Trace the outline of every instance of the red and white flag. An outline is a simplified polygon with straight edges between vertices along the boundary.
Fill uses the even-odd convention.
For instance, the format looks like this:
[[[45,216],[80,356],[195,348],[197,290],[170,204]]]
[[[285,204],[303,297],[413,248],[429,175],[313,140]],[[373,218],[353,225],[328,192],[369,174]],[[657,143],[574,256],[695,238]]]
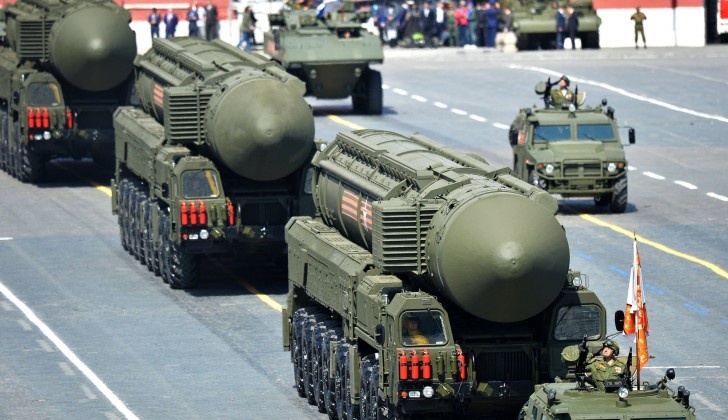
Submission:
[[[630,274],[630,281],[626,305],[624,326],[623,333],[626,335],[634,335],[634,339],[637,349],[638,366],[641,368],[645,366],[649,359],[648,347],[646,338],[649,334],[649,328],[645,298],[642,278],[640,257],[637,245],[637,241],[635,236],[633,243],[633,262]]]

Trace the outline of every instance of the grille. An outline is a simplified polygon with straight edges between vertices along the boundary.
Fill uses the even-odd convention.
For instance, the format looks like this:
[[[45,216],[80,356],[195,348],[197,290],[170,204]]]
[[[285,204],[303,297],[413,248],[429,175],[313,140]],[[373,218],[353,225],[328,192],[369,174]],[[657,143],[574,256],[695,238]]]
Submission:
[[[598,177],[602,176],[602,169],[601,162],[564,162],[564,169],[563,173],[565,177]]]
[[[205,114],[212,92],[173,92],[174,89],[169,89],[169,94],[165,96],[166,107],[170,110],[165,115],[165,126],[171,140],[176,143],[188,143],[203,139],[205,138],[206,134],[204,123]]]
[[[479,354],[476,359],[476,368],[477,378],[482,381],[528,381],[533,379],[534,373],[534,368],[532,359],[525,353],[521,351],[515,351],[511,352],[484,352]]]
[[[48,37],[54,21],[18,21],[18,49],[17,53],[20,60],[38,60],[45,61],[49,59],[48,50]]]
[[[430,223],[439,206],[423,206],[418,209],[414,206],[385,208],[376,204],[373,209],[373,244],[372,251],[375,261],[379,263],[386,272],[403,272],[414,271],[420,274],[426,270],[426,262],[424,256],[424,250],[427,233]]]
[[[284,225],[290,216],[286,208],[276,201],[275,203],[245,203],[242,207],[240,212],[241,216],[242,225],[263,226]]]

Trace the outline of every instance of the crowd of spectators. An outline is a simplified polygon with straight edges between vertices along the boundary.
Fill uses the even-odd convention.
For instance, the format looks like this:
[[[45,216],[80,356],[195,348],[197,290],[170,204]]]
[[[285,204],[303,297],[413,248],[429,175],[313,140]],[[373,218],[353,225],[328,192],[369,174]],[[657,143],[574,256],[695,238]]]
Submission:
[[[496,47],[496,33],[512,31],[512,15],[508,7],[502,9],[498,1],[490,0],[479,2],[460,0],[457,4],[451,1],[425,2],[418,3],[409,0],[403,3],[391,1],[382,5],[376,4],[372,6],[372,17],[383,43],[393,46],[440,46],[463,47],[471,46],[488,47]]]

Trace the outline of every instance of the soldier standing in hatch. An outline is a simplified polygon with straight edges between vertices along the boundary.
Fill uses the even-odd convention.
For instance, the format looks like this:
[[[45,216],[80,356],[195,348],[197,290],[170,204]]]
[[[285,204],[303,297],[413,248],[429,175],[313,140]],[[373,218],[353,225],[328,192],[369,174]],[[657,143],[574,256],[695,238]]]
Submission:
[[[608,379],[619,379],[626,373],[626,365],[615,357],[619,355],[619,347],[617,343],[610,339],[603,341],[603,346],[601,350],[602,359],[594,358],[586,367],[586,372],[591,373],[591,377],[596,383],[598,388],[603,391],[605,390],[604,381]]]
[[[573,102],[574,97],[574,93],[569,89],[570,81],[568,77],[564,75],[562,75],[558,82],[558,88],[551,90],[551,100],[554,106],[559,109],[562,108],[562,104],[567,103]]]
[[[641,11],[638,5],[634,14],[632,14],[630,19],[635,22],[635,49],[639,48],[638,47],[638,35],[641,34],[644,47],[646,50],[646,42],[644,30],[643,21],[647,19],[645,14]]]

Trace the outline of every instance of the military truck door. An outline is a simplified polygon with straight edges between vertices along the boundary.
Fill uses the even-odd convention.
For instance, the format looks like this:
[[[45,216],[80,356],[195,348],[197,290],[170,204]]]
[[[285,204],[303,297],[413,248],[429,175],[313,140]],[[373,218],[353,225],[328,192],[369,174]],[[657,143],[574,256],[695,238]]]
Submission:
[[[527,132],[528,126],[525,122],[517,121],[511,127],[509,134],[509,141],[513,149],[514,160],[513,165],[514,171],[520,179],[527,180],[528,175],[528,171],[526,163],[526,141],[528,133]]]

